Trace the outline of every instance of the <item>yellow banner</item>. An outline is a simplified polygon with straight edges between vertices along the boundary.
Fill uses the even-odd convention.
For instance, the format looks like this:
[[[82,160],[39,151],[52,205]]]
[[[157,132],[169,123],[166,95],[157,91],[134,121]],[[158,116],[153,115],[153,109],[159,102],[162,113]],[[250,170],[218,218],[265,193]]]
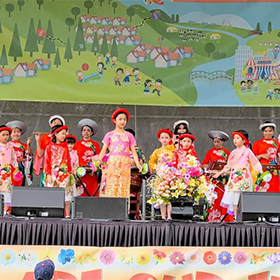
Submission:
[[[183,280],[280,280],[280,248],[250,248],[238,247],[234,248],[224,247],[142,247],[132,248],[110,247],[106,248],[90,247],[60,246],[0,246],[0,279],[19,280],[34,280],[34,269],[36,264],[44,260],[49,259],[53,261],[55,265],[55,271],[52,280],[74,280],[76,279],[87,280]]]

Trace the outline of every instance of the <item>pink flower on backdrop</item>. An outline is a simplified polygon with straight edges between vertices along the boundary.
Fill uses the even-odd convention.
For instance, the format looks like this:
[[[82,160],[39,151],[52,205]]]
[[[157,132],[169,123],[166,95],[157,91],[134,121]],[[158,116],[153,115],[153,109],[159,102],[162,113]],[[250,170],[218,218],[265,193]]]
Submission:
[[[246,256],[245,252],[239,251],[235,253],[234,257],[234,261],[239,264],[241,264],[245,263],[247,259],[247,254]]]
[[[176,251],[174,252],[169,256],[170,260],[171,263],[175,265],[179,264],[183,264],[185,263],[185,259],[184,254],[180,253],[182,252]]]
[[[100,261],[106,265],[112,264],[115,260],[116,257],[114,252],[111,250],[105,250],[101,252],[100,257]]]

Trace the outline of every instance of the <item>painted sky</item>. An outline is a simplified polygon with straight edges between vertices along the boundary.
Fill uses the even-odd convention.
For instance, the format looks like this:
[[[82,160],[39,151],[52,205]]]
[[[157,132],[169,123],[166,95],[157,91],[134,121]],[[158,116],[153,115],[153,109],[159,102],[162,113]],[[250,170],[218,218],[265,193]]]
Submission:
[[[155,9],[157,8],[162,9],[169,14],[176,13],[180,14],[182,16],[192,12],[202,12],[212,16],[224,14],[232,14],[240,16],[244,19],[255,29],[257,22],[261,22],[261,29],[267,31],[268,20],[272,22],[273,29],[280,29],[279,10],[280,12],[280,2],[276,3],[251,2],[249,3],[192,3],[176,3],[169,0],[163,0],[165,5],[159,5],[153,4],[149,5],[145,5],[143,0],[118,0],[127,6],[135,4],[142,4],[149,9]]]

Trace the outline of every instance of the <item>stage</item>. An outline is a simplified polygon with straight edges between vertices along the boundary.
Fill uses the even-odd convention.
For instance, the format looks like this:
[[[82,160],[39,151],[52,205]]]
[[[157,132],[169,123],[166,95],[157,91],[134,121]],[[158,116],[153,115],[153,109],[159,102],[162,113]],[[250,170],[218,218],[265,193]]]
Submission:
[[[280,224],[258,223],[251,222],[235,223],[212,223],[180,221],[176,220],[168,221],[145,221],[123,220],[100,220],[78,219],[23,218],[9,217],[0,217],[0,245],[46,245],[79,246],[108,247],[162,246],[191,246],[230,247],[234,246],[241,247],[280,247]]]

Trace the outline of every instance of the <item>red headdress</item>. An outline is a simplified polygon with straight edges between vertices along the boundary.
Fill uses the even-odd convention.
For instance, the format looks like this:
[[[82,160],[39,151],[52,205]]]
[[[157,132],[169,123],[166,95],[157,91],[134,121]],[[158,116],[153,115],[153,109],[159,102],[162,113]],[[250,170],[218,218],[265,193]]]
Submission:
[[[118,109],[112,114],[111,119],[112,122],[115,126],[115,124],[114,120],[119,113],[124,113],[127,117],[127,123],[129,120],[130,116],[129,112],[125,109],[124,108],[120,108]]]

